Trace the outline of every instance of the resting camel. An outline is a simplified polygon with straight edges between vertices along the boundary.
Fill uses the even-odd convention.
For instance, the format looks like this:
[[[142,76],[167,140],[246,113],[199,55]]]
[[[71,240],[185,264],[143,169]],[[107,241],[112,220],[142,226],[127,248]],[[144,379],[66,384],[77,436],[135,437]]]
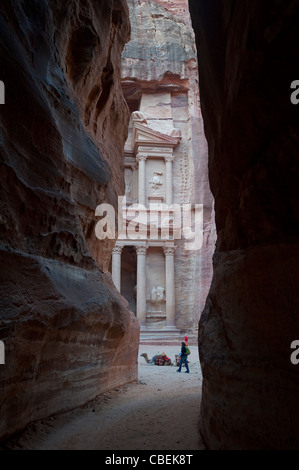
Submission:
[[[145,353],[141,354],[141,356],[142,358],[143,356],[147,364],[155,365],[159,365],[172,366],[173,364],[171,360],[168,360],[168,361],[164,358],[168,357],[164,354],[160,355],[155,355],[150,361],[147,354],[148,353]]]

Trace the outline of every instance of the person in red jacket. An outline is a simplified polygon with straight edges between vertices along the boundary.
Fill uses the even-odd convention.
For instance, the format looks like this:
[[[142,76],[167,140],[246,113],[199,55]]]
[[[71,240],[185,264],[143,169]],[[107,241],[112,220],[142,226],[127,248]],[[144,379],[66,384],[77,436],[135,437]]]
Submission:
[[[185,335],[184,340],[186,346],[188,346],[188,339],[187,335]]]

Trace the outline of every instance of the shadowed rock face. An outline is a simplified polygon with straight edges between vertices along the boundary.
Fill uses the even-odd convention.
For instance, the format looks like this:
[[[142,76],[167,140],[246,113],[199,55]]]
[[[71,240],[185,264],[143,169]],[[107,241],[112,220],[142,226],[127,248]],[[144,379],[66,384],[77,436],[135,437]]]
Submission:
[[[204,377],[201,416],[201,431],[209,449],[298,448],[299,444],[297,399],[299,390],[298,369],[290,362],[291,342],[299,337],[298,303],[298,257],[298,107],[291,105],[291,81],[298,79],[298,2],[245,2],[189,0],[200,56],[200,83],[205,130],[209,146],[210,181],[215,200],[216,221],[218,234],[217,249],[214,259],[214,273],[212,285],[200,324],[199,338],[200,354]]]
[[[23,1],[3,1],[0,7],[1,80],[5,83],[6,103],[0,110],[1,193],[0,208],[0,339],[5,341],[6,363],[0,370],[0,400],[1,412],[0,437],[8,436],[34,420],[81,405],[108,389],[136,379],[139,326],[124,301],[117,293],[107,271],[112,245],[95,239],[95,208],[104,201],[116,205],[117,198],[124,190],[122,161],[129,117],[120,86],[120,61],[122,49],[130,34],[129,17],[126,2],[122,0],[100,2],[95,0],[62,2],[42,0]]]

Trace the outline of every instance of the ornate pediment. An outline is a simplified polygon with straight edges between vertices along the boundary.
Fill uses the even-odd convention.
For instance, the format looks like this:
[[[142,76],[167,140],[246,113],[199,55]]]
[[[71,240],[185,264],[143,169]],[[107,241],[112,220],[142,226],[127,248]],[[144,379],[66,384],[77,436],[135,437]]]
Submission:
[[[165,134],[157,131],[148,127],[146,119],[141,119],[139,112],[138,117],[135,120],[133,116],[133,144],[134,152],[136,153],[141,150],[142,146],[161,147],[171,148],[173,149],[177,147],[180,142],[182,138],[181,131],[177,129],[173,129],[172,134]]]

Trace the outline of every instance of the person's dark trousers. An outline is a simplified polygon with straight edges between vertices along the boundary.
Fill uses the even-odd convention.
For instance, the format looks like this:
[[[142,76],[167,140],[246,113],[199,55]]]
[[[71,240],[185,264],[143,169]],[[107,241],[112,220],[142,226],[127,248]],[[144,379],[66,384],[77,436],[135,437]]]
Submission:
[[[186,367],[186,372],[189,373],[188,359],[188,357],[186,354],[185,356],[181,356],[180,362],[179,365],[179,369],[176,371],[181,372],[181,368],[183,364],[184,363]]]

